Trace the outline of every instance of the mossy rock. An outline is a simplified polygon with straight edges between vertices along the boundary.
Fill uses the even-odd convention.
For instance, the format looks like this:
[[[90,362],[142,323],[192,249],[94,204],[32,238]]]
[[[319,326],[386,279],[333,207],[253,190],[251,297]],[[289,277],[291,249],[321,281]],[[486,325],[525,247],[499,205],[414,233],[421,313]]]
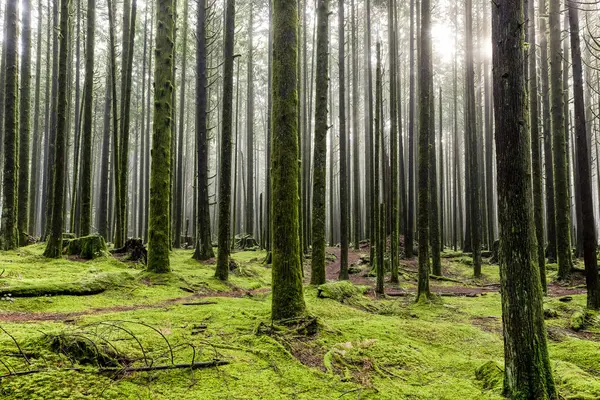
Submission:
[[[103,255],[108,251],[106,243],[103,237],[99,235],[91,235],[69,240],[67,248],[67,254],[72,255],[77,255],[85,259],[93,259]]]
[[[504,372],[501,366],[497,362],[493,361],[489,361],[478,367],[475,371],[475,378],[483,383],[483,388],[489,390],[493,390],[500,389],[503,384],[503,380]]]
[[[320,285],[317,289],[318,291],[317,296],[320,298],[327,298],[332,299],[338,301],[342,303],[347,300],[353,298],[360,296],[365,292],[365,288],[358,286],[356,286],[349,281],[337,281]]]
[[[581,311],[576,311],[571,315],[569,323],[571,329],[575,331],[579,331],[583,329],[585,327],[586,323],[586,316],[585,312]]]

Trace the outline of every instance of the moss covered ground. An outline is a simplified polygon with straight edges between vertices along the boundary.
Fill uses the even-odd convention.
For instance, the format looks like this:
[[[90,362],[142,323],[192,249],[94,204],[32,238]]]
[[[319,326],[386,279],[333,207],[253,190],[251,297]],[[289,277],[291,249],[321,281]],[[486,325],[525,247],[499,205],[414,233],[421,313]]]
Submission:
[[[175,250],[171,256],[172,273],[164,276],[145,272],[143,266],[119,261],[107,255],[90,261],[75,259],[46,260],[41,256],[44,246],[36,245],[16,251],[0,253],[0,288],[4,294],[0,303],[0,374],[39,369],[44,372],[0,378],[1,399],[252,399],[501,399],[502,362],[503,352],[500,299],[494,285],[498,280],[498,266],[484,265],[482,280],[472,280],[468,257],[449,253],[443,259],[444,275],[453,280],[432,280],[433,292],[473,294],[438,298],[430,303],[414,303],[413,262],[402,262],[400,287],[385,287],[392,296],[375,299],[369,286],[375,279],[356,274],[357,288],[346,285],[320,288],[306,285],[304,291],[308,311],[318,324],[317,334],[303,326],[306,320],[287,327],[272,325],[270,318],[270,268],[261,264],[265,254],[259,251],[233,253],[239,267],[231,272],[228,284],[214,279],[214,264],[191,260],[192,250]],[[579,289],[568,293],[555,289],[545,301],[552,365],[561,396],[566,399],[600,399],[600,315],[584,312],[585,296]],[[121,365],[124,369],[148,365],[186,364],[216,359],[227,361],[228,365],[196,370],[184,369],[145,372],[97,373],[103,365]],[[92,296],[43,295],[68,284],[76,288],[94,282],[103,282],[104,290]],[[42,295],[37,297],[18,297],[7,294],[23,286]],[[572,315],[583,312],[584,322],[577,331],[572,328]],[[66,338],[57,349],[55,337]]]

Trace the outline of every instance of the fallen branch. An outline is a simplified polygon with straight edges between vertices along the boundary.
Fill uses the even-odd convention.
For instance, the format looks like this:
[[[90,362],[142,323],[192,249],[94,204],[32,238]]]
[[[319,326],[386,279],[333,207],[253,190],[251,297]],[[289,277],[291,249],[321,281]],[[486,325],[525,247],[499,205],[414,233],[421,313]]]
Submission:
[[[199,302],[192,302],[182,303],[182,305],[192,306],[201,305],[206,305],[217,304],[217,302],[213,301],[203,301]]]
[[[8,374],[0,375],[0,379],[16,376],[22,376],[40,373],[57,371],[61,372],[66,371],[85,372],[112,373],[116,372],[121,374],[136,372],[145,372],[178,369],[189,369],[193,370],[210,368],[229,364],[229,361],[221,360],[215,360],[208,362],[197,362],[186,364],[178,364],[124,368],[116,367],[104,367],[96,369],[92,368],[85,368],[77,367],[54,369],[39,369],[14,372]]]
[[[446,281],[450,282],[459,283],[463,285],[467,286],[468,284],[462,281],[455,279],[447,277],[435,275],[430,275],[430,279],[442,281]]]

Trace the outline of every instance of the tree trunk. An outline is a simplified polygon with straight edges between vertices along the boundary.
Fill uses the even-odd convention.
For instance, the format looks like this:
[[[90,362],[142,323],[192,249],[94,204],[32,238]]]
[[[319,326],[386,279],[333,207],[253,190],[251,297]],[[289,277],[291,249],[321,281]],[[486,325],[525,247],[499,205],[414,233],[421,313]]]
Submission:
[[[95,21],[95,0],[88,0],[87,11],[86,57],[85,70],[83,122],[81,164],[81,209],[80,232],[81,236],[88,236],[91,232],[92,196],[92,127],[93,111],[92,107],[93,101],[94,63]]]
[[[169,182],[171,171],[171,129],[172,97],[173,89],[172,80],[174,64],[172,59],[174,27],[174,0],[158,0],[157,22],[155,54],[154,84],[155,88],[154,99],[154,114],[151,169],[149,223],[148,262],[148,270],[154,272],[170,272],[169,258],[170,242],[169,215],[170,195],[168,187],[164,183]]]
[[[353,150],[353,218],[354,222],[353,227],[353,238],[354,250],[359,250],[361,225],[361,204],[360,197],[361,193],[360,188],[360,173],[359,140],[359,115],[358,72],[358,46],[357,37],[356,14],[354,0],[352,0],[351,7],[351,29],[352,51],[352,96]]]
[[[553,399],[556,395],[548,354],[539,271],[534,257],[535,237],[533,218],[530,155],[530,141],[526,120],[526,90],[524,74],[526,68],[523,49],[525,24],[523,16],[523,1],[504,1],[501,7],[493,7],[493,78],[495,119],[497,132],[496,145],[498,180],[498,212],[500,231],[500,244],[499,253],[505,351],[504,396],[515,399]]]
[[[572,0],[567,0],[570,31],[570,36],[574,90],[575,122],[577,154],[577,164],[579,175],[580,206],[582,217],[582,226],[578,226],[578,235],[582,236],[586,276],[587,296],[587,306],[591,309],[600,309],[600,281],[597,264],[597,247],[592,190],[587,133],[583,87],[583,75],[579,33],[578,5]]]
[[[196,39],[196,101],[195,105],[197,160],[197,209],[196,246],[193,258],[197,260],[205,260],[214,257],[210,220],[210,205],[208,189],[208,151],[209,147],[207,133],[207,95],[206,56],[207,52],[206,45],[206,0],[202,0],[198,3],[197,12]]]
[[[312,248],[311,271],[311,283],[316,285],[325,283],[326,279],[325,268],[326,264],[325,253],[326,207],[326,182],[327,160],[328,100],[329,73],[328,68],[329,28],[329,0],[320,0],[318,4],[317,17],[316,97],[315,102],[315,124],[313,170],[312,225]]]
[[[221,144],[220,160],[219,203],[218,255],[215,276],[219,279],[228,280],[229,266],[230,244],[231,184],[232,129],[233,84],[234,38],[235,0],[226,0],[224,47],[223,82],[222,117]]]
[[[382,97],[383,86],[382,77],[381,44],[377,41],[376,52],[377,62],[376,67],[375,108],[374,125],[375,123],[374,136],[374,200],[374,204],[378,205],[373,222],[375,229],[375,236],[374,238],[376,250],[376,260],[375,267],[377,274],[377,279],[376,292],[383,295],[384,289],[384,275],[385,271],[384,264],[384,249],[383,247],[385,231],[382,219],[383,219],[384,205],[379,202],[380,198],[380,181],[381,175],[380,168],[381,162],[380,151],[382,134],[381,129],[382,123],[381,119]]]
[[[552,143],[555,191],[556,233],[556,241],[559,269],[558,278],[563,280],[568,278],[572,266],[571,253],[570,213],[569,182],[567,170],[567,157],[564,106],[562,80],[561,29],[560,16],[560,0],[550,0],[549,15],[550,37],[550,85]]]
[[[188,2],[184,0],[182,39],[182,52],[181,79],[179,111],[178,145],[177,156],[177,171],[175,212],[175,223],[174,242],[173,247],[177,248],[181,248],[181,239],[183,224],[183,207],[184,197],[183,199],[184,183],[183,176],[184,172],[183,163],[184,136],[185,99],[185,95],[187,84],[186,78],[187,56],[188,16]]]
[[[533,185],[533,201],[535,228],[537,241],[537,258],[538,268],[540,272],[540,280],[543,292],[547,292],[545,260],[545,247],[543,206],[542,179],[542,167],[539,125],[538,106],[538,89],[537,84],[536,47],[535,13],[533,0],[528,0],[528,32],[526,40],[530,45],[530,50],[526,50],[526,60],[528,61],[529,75],[529,109],[531,136],[532,169]]]
[[[60,0],[60,47],[58,59],[57,93],[56,134],[55,149],[53,163],[54,175],[53,184],[50,188],[53,193],[51,221],[51,229],[46,248],[44,252],[44,256],[50,258],[59,258],[62,253],[62,236],[64,220],[64,209],[63,205],[64,197],[66,162],[65,158],[66,148],[67,107],[68,105],[67,95],[68,75],[68,51],[70,38],[68,26],[69,24],[69,0]]]
[[[430,120],[431,94],[432,85],[431,56],[432,51],[430,26],[431,20],[430,0],[422,0],[421,9],[421,22],[419,60],[420,75],[419,80],[419,119],[418,156],[419,160],[418,171],[418,237],[419,241],[418,268],[418,287],[417,300],[430,298],[429,283],[429,159],[430,133],[431,127]]]
[[[339,277],[340,281],[349,279],[348,270],[348,224],[349,220],[348,193],[347,152],[346,107],[345,66],[345,33],[344,0],[338,0],[338,62],[339,70],[338,74],[339,84],[339,130],[340,152],[339,156],[340,164],[340,234],[341,259]]]
[[[394,21],[395,0],[389,0],[387,12],[388,14],[388,37],[390,72],[389,85],[390,83],[390,116],[391,120],[390,141],[391,190],[391,212],[389,216],[391,223],[391,239],[390,252],[391,274],[391,283],[399,283],[398,273],[399,263],[398,241],[399,229],[398,215],[399,211],[398,204],[399,200],[398,175],[398,139],[397,90],[396,74],[397,72],[395,47],[396,29]]]
[[[36,235],[38,208],[37,199],[38,201],[40,174],[41,166],[39,162],[39,157],[41,153],[41,143],[43,135],[40,129],[39,118],[40,120],[40,109],[41,63],[42,25],[43,13],[41,0],[38,0],[38,26],[36,58],[36,80],[34,106],[35,107],[34,116],[32,154],[36,155],[31,164],[31,174],[29,190],[29,204],[28,225],[26,231],[31,235]]]
[[[272,293],[272,319],[276,320],[296,317],[304,313],[305,307],[302,285],[302,266],[300,258],[300,246],[298,234],[298,164],[297,160],[298,148],[297,104],[298,98],[298,82],[296,73],[298,38],[297,31],[297,10],[298,4],[296,0],[274,0],[273,13],[273,84],[272,93],[273,99],[272,114],[274,135],[272,139],[272,187],[273,195],[272,218],[273,242]]]
[[[405,237],[405,255],[407,259],[413,258],[413,240],[415,209],[415,137],[414,133],[415,117],[415,47],[414,43],[415,7],[415,0],[410,0],[409,55],[409,118],[408,127],[409,157],[408,166],[409,170],[408,175],[408,216],[406,228],[404,233]]]
[[[253,62],[253,7],[251,2],[250,9],[248,36],[248,52],[247,75],[247,89],[246,138],[247,152],[246,183],[245,226],[245,233],[254,236],[254,144],[254,85]]]
[[[469,190],[467,191],[469,198],[470,241],[473,257],[474,276],[478,278],[481,274],[481,221],[479,176],[477,136],[477,131],[475,109],[475,98],[473,57],[472,26],[472,0],[465,1],[466,13],[466,90],[467,116],[466,120],[467,124],[466,130],[468,138],[467,147],[469,166]]]
[[[18,176],[18,134],[19,130],[18,123],[18,64],[17,60],[18,52],[18,7],[17,0],[9,0],[6,4],[6,53],[5,57],[6,69],[4,95],[5,93],[4,134],[3,206],[2,211],[2,249],[7,250],[15,249],[19,243],[17,219],[18,194],[17,190]]]

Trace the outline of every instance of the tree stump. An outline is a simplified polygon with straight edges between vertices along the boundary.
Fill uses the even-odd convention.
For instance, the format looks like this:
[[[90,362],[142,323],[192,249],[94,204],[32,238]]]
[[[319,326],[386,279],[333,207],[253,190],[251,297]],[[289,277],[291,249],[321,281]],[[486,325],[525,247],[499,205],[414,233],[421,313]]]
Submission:
[[[76,255],[86,259],[94,259],[104,254],[107,250],[106,242],[102,236],[98,235],[92,235],[68,240],[68,244],[66,247],[66,251],[68,255]]]
[[[112,254],[124,254],[129,253],[128,260],[133,261],[138,261],[142,260],[145,264],[147,261],[147,250],[145,247],[141,238],[128,238],[123,247],[111,251]]]

